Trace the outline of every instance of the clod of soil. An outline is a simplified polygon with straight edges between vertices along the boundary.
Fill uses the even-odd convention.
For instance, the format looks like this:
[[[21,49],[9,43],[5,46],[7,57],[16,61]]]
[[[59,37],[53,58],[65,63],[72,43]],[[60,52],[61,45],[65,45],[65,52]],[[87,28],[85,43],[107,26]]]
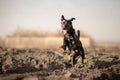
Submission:
[[[87,49],[85,57],[85,62],[83,65],[81,62],[81,57],[78,57],[78,61],[76,65],[72,66],[71,67],[70,57],[67,53],[60,49],[18,49],[4,48],[0,48],[0,80],[41,80],[106,80],[119,80],[120,78],[120,48],[118,47],[117,49],[111,48],[110,50],[105,47],[98,47],[94,49],[94,50],[90,48]]]

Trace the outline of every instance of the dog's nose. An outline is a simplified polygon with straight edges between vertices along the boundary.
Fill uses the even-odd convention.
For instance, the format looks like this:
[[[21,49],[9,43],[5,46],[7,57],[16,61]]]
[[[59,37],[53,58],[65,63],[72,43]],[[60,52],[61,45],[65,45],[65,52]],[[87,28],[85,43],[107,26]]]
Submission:
[[[62,29],[65,30],[67,28],[64,26],[62,26]]]
[[[65,30],[67,28],[65,27],[62,29]]]

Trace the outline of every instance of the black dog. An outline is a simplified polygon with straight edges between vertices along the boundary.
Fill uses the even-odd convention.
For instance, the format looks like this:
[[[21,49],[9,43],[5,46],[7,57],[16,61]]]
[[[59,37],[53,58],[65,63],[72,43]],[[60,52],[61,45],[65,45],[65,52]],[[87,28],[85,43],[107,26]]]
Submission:
[[[82,63],[84,63],[84,56],[85,56],[83,47],[81,41],[79,40],[80,36],[80,32],[78,29],[77,33],[79,34],[76,35],[74,27],[73,29],[72,21],[76,19],[74,18],[72,18],[68,20],[65,19],[63,15],[61,17],[61,23],[62,31],[64,35],[63,41],[63,45],[61,46],[65,51],[67,46],[68,48],[68,49],[71,51],[69,52],[74,51],[75,54],[73,56],[73,65],[77,63],[76,56],[77,58],[80,54],[82,58]]]

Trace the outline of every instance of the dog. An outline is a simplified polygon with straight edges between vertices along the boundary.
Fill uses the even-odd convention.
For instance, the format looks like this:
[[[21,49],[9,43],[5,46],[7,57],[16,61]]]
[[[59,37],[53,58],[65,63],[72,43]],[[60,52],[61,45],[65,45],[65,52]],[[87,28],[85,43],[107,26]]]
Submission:
[[[70,52],[73,51],[74,51],[75,54],[73,56],[73,65],[77,63],[76,57],[77,58],[79,56],[83,57],[82,58],[82,63],[84,63],[85,56],[84,51],[84,49],[81,42],[79,38],[80,38],[80,31],[78,30],[76,35],[76,33],[74,27],[73,29],[72,21],[76,19],[74,18],[68,19],[68,20],[64,18],[63,14],[61,17],[61,24],[62,32],[64,36],[63,39],[63,45],[60,47],[63,48],[65,50],[66,50],[67,46]]]

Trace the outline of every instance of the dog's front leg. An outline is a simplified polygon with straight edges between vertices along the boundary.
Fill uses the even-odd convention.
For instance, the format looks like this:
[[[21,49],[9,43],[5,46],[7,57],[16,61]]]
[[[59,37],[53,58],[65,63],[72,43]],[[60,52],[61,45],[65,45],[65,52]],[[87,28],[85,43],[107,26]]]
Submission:
[[[65,52],[67,45],[67,41],[65,35],[63,38],[63,45],[60,47],[64,49]]]

